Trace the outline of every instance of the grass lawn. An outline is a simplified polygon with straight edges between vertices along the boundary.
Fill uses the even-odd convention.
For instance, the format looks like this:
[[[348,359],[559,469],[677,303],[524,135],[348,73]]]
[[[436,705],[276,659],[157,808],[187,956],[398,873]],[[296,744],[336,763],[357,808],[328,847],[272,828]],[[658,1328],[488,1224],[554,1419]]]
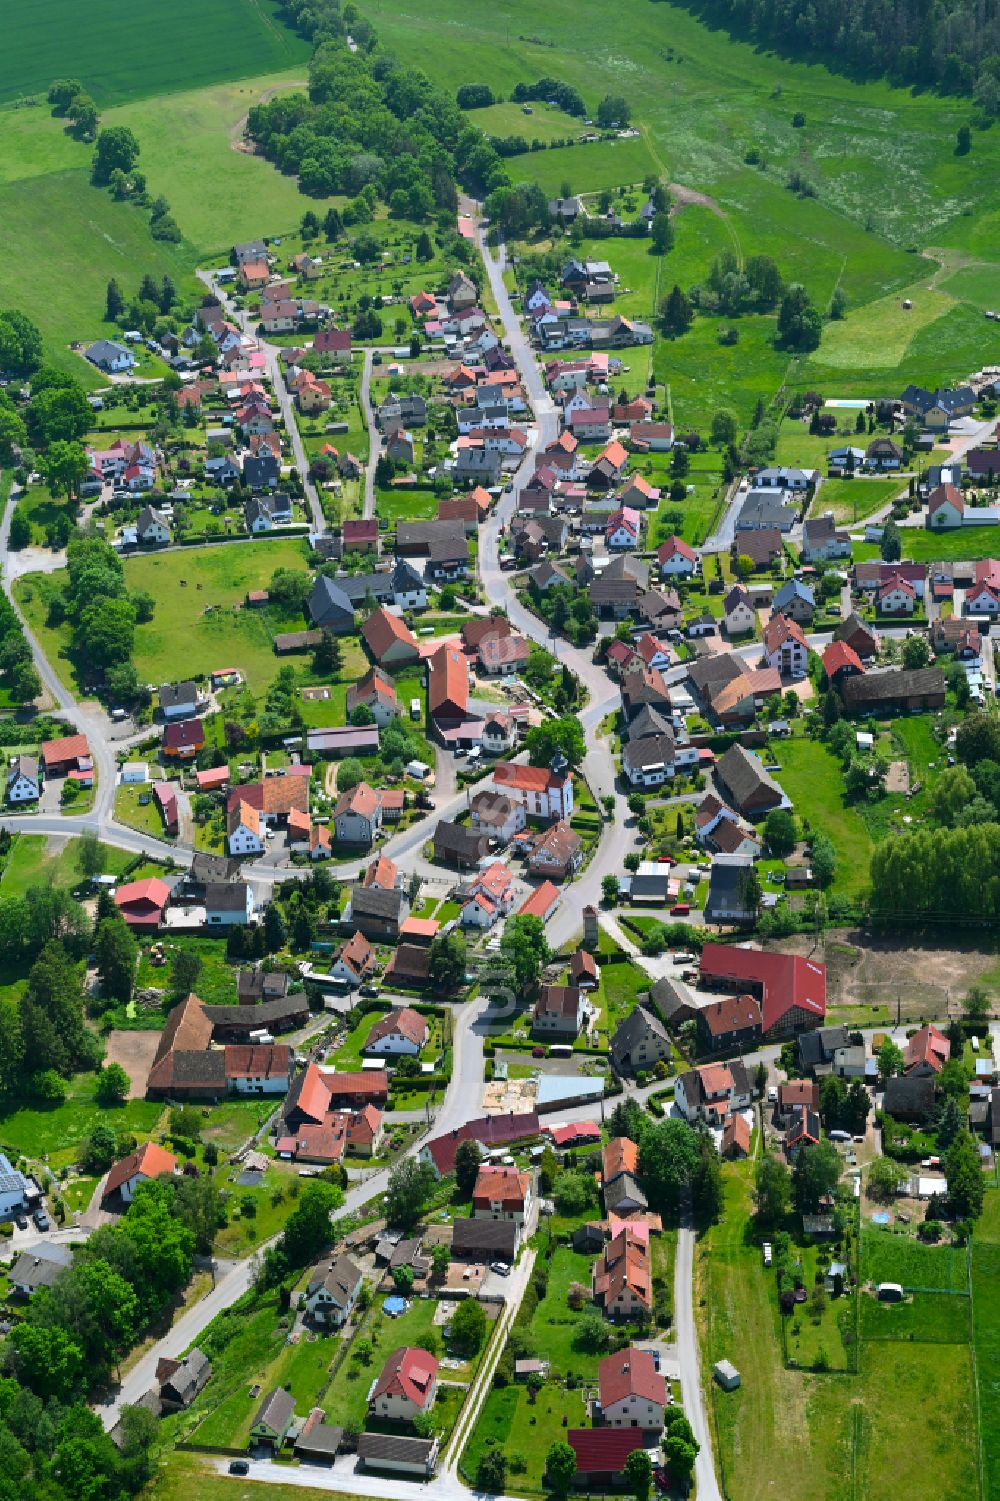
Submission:
[[[151,193],[166,195],[182,233],[199,255],[220,254],[227,259],[230,244],[261,234],[280,234],[299,224],[303,203],[295,179],[279,173],[263,157],[233,150],[231,144],[248,109],[268,92],[288,90],[307,77],[304,64],[284,72],[134,101],[106,113],[102,124],[128,126],[138,139]],[[178,73],[175,80],[188,82],[186,75]],[[325,212],[325,199],[317,212]]]
[[[740,1367],[743,1385],[735,1393],[721,1393],[705,1374],[715,1412],[728,1493],[735,1497],[768,1495],[774,1474],[782,1474],[782,1493],[792,1501],[845,1501],[861,1497],[887,1501],[907,1493],[945,1495],[963,1501],[978,1495],[974,1439],[976,1419],[969,1351],[961,1344],[871,1343],[863,1347],[860,1376],[813,1375],[783,1368],[777,1325],[779,1314],[769,1291],[756,1238],[747,1234],[751,1206],[751,1169],[743,1165],[724,1168],[726,1199],[724,1217],[711,1231],[698,1267],[699,1293],[706,1298],[707,1362],[729,1357]]]
[[[897,1234],[890,1231],[865,1229],[862,1233],[861,1279],[876,1284],[885,1281],[899,1282],[906,1289],[938,1290],[948,1292],[964,1292],[968,1289],[965,1248],[924,1244],[911,1235]]]
[[[867,1294],[861,1296],[861,1334],[864,1341],[895,1341],[968,1344],[970,1334],[972,1301],[967,1297],[936,1293],[916,1293],[906,1302],[895,1304],[884,1303]]]
[[[775,778],[791,799],[797,813],[808,818],[813,829],[826,833],[833,843],[837,859],[837,867],[832,890],[840,895],[857,896],[868,884],[871,840],[863,819],[853,805],[846,802],[843,790],[843,776],[839,761],[823,743],[800,737],[781,742],[779,754],[782,771],[775,773]]]
[[[60,1107],[38,1108],[27,1105],[9,1104],[0,1113],[0,1147],[14,1157],[26,1155],[34,1159],[45,1158],[53,1169],[73,1163],[80,1147],[98,1123],[108,1124],[114,1129],[128,1130],[143,1139],[151,1134],[163,1110],[159,1103],[136,1099],[121,1106],[106,1108],[98,1106],[94,1100],[95,1074],[80,1074],[70,1081],[66,1100]]]
[[[56,885],[66,889],[77,887],[83,878],[79,865],[79,839],[52,839],[39,835],[17,834],[0,878],[0,896],[22,896],[28,887],[36,885]],[[103,846],[106,873],[119,874],[131,857],[128,852],[109,846]]]
[[[914,561],[923,562],[942,560],[964,560],[984,558],[996,555],[998,548],[997,527],[963,527],[943,534],[935,534],[920,527],[905,527],[900,529],[903,556]]]
[[[306,545],[304,539],[280,538],[273,541],[236,543],[133,558],[124,563],[128,588],[150,592],[157,602],[153,620],[137,627],[134,659],[141,678],[157,683],[174,680],[178,674],[178,641],[184,640],[184,670],[192,676],[207,675],[214,668],[236,663],[255,692],[266,688],[283,665],[272,648],[273,633],[301,625],[301,621],[287,622],[274,618],[274,611],[241,608],[247,590],[265,587],[277,568],[305,569]],[[49,575],[32,575],[17,582],[17,597],[32,626],[41,636],[47,657],[69,687],[74,687],[69,627],[51,628],[46,623],[47,601],[65,585],[65,574],[59,571]]]
[[[376,507],[378,517],[387,519],[392,527],[399,520],[407,521],[433,519],[437,514],[438,499],[432,490],[416,489],[402,486],[395,488],[377,488]]]
[[[160,839],[168,839],[159,807],[153,796],[151,783],[141,784],[120,784],[115,788],[114,815],[117,820],[127,826]]]
[[[522,105],[513,101],[466,111],[466,118],[469,124],[479,129],[488,136],[523,136],[530,142],[534,140],[548,141],[577,136],[581,131],[581,119],[569,115],[559,107],[554,107],[543,101],[532,101],[527,105],[528,114]]]
[[[517,1386],[491,1389],[461,1458],[462,1472],[474,1482],[480,1457],[490,1440],[496,1439],[504,1449],[508,1459],[507,1492],[516,1493],[526,1488],[536,1493],[544,1491],[542,1480],[548,1450],[556,1441],[565,1441],[565,1429],[586,1426],[586,1417],[581,1390],[567,1391],[560,1386],[548,1383],[539,1391],[535,1404],[529,1403],[527,1387]]]
[[[158,1471],[146,1490],[147,1501],[190,1501],[191,1496],[197,1496],[199,1501],[233,1501],[234,1485],[232,1477],[215,1473],[204,1459],[193,1454],[174,1451],[161,1460]],[[307,1492],[295,1480],[295,1468],[289,1468],[289,1482],[271,1484],[268,1488],[269,1501],[302,1501]],[[359,1497],[339,1492],[343,1501],[362,1501]],[[237,1492],[240,1501],[250,1492]]]
[[[237,999],[236,982],[236,967],[226,958],[226,940],[194,935],[167,935],[162,939],[166,960],[165,965],[154,965],[151,961],[150,947],[141,947],[137,983],[140,988],[154,987],[169,990],[171,982],[171,967],[174,956],[180,951],[195,953],[201,962],[201,969],[195,984],[196,993],[208,1004],[235,1004]]]
[[[0,184],[0,217],[5,226],[6,258],[4,295],[8,304],[24,311],[37,323],[46,342],[46,357],[89,387],[105,384],[104,378],[78,354],[67,347],[71,340],[91,341],[107,335],[108,327],[103,323],[107,280],[116,276],[124,288],[132,289],[146,270],[158,280],[169,274],[179,288],[194,291],[192,253],[184,246],[151,239],[147,213],[133,204],[115,202],[108,191],[95,189],[89,181],[90,148],[76,144],[75,166]],[[67,237],[89,248],[87,253],[66,254]]]
[[[366,1364],[353,1353],[339,1368],[324,1399],[328,1422],[340,1426],[352,1420],[364,1423],[367,1407],[368,1393],[384,1362],[393,1351],[407,1345],[421,1347],[430,1335],[436,1299],[414,1299],[405,1313],[395,1320],[382,1314],[380,1302],[364,1325],[361,1337],[370,1341],[373,1349],[371,1360]]]
[[[847,525],[859,524],[874,512],[882,508],[899,493],[903,485],[899,479],[856,478],[852,479],[827,479],[822,482],[812,509],[813,513],[832,510],[836,523]]]
[[[1000,1192],[994,1189],[987,1192],[983,1215],[977,1226],[972,1248],[971,1279],[973,1319],[973,1338],[979,1387],[979,1410],[985,1479],[984,1494],[992,1497],[1000,1484],[1000,1413],[995,1397],[1000,1381],[1000,1248]]]
[[[538,183],[547,193],[558,194],[564,182],[568,182],[573,193],[595,193],[607,188],[615,189],[624,184],[640,184],[647,175],[657,169],[645,140],[641,139],[603,140],[506,158],[507,168],[512,180]]]
[[[264,1379],[267,1372],[282,1358],[286,1330],[280,1327],[277,1294],[270,1294],[251,1310],[241,1309],[238,1317],[226,1316],[211,1326],[206,1339],[213,1365],[213,1380],[196,1401],[191,1411],[195,1442],[228,1446],[249,1413],[251,1418],[260,1400],[249,1397],[250,1386]]]
[[[375,1024],[385,1018],[386,1010],[375,1010],[364,1015],[359,1023],[351,1030],[342,1046],[327,1060],[341,1071],[361,1068],[363,1049],[369,1034]]]
[[[271,0],[222,0],[207,9],[197,0],[178,0],[167,9],[153,0],[139,0],[124,9],[116,0],[93,0],[84,15],[71,0],[40,0],[32,7],[9,14],[5,38],[5,65],[0,97],[5,100],[45,92],[54,77],[78,77],[100,107],[138,96],[172,91],[180,78],[190,87],[226,78],[238,78],[307,61],[309,45],[278,20],[279,7]]]
[[[539,1304],[531,1325],[531,1335],[535,1345],[532,1354],[549,1360],[553,1374],[567,1375],[571,1372],[586,1379],[593,1379],[596,1375],[598,1356],[580,1348],[577,1342],[577,1332],[584,1310],[574,1311],[568,1305],[567,1296],[570,1285],[577,1281],[590,1291],[593,1258],[560,1245],[554,1252],[549,1265],[549,1275],[546,1295]]]
[[[600,984],[598,995],[606,1008],[606,1026],[613,1033],[619,1021],[633,1009],[639,994],[649,990],[650,982],[648,973],[630,960],[606,963],[600,967]]]

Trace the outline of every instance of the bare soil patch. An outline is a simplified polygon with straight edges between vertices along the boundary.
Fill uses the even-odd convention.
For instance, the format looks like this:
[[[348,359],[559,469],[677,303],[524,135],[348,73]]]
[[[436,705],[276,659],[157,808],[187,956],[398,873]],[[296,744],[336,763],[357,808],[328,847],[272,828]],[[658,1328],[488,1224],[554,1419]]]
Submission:
[[[107,1040],[107,1063],[119,1063],[128,1075],[130,1082],[129,1099],[141,1098],[145,1095],[146,1081],[162,1034],[157,1031],[111,1030]]]

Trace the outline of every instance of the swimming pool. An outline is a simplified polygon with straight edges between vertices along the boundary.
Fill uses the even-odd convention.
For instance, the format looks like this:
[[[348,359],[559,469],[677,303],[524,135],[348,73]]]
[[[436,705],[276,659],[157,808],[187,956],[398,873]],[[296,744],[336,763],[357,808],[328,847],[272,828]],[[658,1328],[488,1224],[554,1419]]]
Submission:
[[[890,1223],[890,1216],[888,1212],[882,1211],[872,1214],[872,1223],[880,1225],[886,1225]]]
[[[870,402],[864,399],[827,399],[824,404],[827,408],[846,409],[866,409]]]

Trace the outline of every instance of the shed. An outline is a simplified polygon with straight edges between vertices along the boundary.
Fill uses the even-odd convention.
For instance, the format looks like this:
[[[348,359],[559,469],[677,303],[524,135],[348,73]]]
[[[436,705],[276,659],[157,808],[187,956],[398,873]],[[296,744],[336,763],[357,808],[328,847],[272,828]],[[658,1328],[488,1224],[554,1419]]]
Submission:
[[[714,1378],[723,1389],[727,1391],[735,1390],[741,1383],[740,1373],[730,1361],[724,1359],[715,1363],[713,1370]]]
[[[901,1302],[904,1295],[902,1285],[892,1282],[885,1282],[879,1284],[877,1288],[877,1296],[880,1301],[891,1302]]]

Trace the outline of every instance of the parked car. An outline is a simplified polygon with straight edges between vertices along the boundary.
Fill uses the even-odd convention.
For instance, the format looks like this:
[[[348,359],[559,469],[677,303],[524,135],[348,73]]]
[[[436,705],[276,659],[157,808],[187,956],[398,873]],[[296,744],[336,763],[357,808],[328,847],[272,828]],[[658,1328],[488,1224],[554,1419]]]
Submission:
[[[237,1459],[230,1462],[228,1469],[230,1474],[240,1476],[247,1476],[249,1473],[249,1464],[247,1460]]]
[[[50,1221],[45,1209],[40,1207],[34,1211],[32,1218],[36,1226],[39,1231],[47,1231],[50,1227]]]
[[[26,1217],[23,1213],[20,1213],[15,1216],[15,1224],[18,1229],[25,1230],[28,1228],[28,1221]]]
[[[510,1269],[509,1265],[501,1261],[494,1261],[490,1263],[490,1270],[501,1276],[507,1277],[510,1273]]]
[[[380,992],[380,986],[371,983],[360,986],[360,993],[361,997],[370,998],[374,998],[379,996]]]
[[[685,916],[689,915],[691,909],[689,903],[677,903],[670,910],[670,916]]]

